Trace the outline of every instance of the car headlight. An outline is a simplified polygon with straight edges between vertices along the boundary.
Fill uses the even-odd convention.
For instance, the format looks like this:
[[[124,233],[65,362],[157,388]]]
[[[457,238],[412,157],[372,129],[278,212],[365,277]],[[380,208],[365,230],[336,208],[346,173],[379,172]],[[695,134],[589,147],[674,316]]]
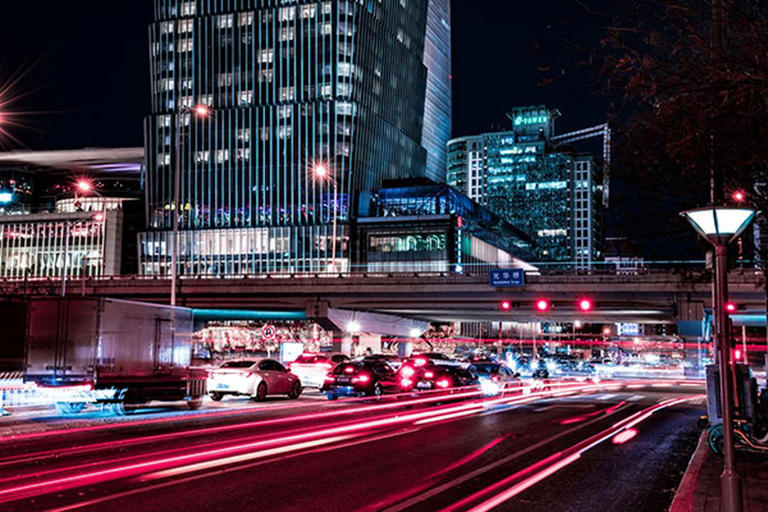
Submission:
[[[481,379],[480,384],[482,393],[488,395],[497,395],[500,391],[500,385],[492,380],[488,379]]]

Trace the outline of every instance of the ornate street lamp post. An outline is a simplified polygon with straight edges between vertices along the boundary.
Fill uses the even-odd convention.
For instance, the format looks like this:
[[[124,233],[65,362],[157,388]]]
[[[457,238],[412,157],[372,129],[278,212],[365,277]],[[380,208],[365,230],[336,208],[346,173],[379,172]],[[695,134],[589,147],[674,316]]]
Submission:
[[[727,247],[749,224],[757,212],[746,208],[719,206],[712,206],[682,212],[698,233],[715,247],[715,273],[713,285],[713,305],[715,324],[715,340],[718,359],[721,410],[723,423],[724,467],[721,477],[722,499],[722,509],[726,512],[738,512],[742,511],[741,489],[738,475],[735,470],[735,460],[733,431],[732,390],[730,371],[730,349],[728,339],[725,305],[727,298]]]

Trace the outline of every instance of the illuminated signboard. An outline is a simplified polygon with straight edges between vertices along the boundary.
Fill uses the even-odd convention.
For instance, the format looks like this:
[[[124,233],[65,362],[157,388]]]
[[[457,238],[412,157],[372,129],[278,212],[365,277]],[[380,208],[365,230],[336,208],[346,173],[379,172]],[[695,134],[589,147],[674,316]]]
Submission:
[[[13,200],[13,194],[12,192],[4,191],[0,191],[0,204],[7,204],[12,202]]]
[[[514,126],[521,126],[547,124],[549,121],[549,115],[517,115],[514,119]]]

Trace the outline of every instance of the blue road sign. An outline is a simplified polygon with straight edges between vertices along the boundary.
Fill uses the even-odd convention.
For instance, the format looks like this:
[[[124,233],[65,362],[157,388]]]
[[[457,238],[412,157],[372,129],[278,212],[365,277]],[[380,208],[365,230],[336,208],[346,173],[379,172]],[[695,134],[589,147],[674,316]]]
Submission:
[[[516,268],[518,269],[492,269],[489,273],[489,282],[490,286],[499,287],[517,287],[524,286],[524,269]]]

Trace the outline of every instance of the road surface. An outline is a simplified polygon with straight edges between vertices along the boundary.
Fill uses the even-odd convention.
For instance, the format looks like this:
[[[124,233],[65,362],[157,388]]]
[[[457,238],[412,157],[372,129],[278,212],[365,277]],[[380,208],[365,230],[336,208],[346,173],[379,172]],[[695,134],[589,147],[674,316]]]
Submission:
[[[692,382],[632,381],[592,383],[566,381],[524,393],[487,397],[472,389],[446,394],[421,394],[372,400],[325,401],[317,393],[296,401],[271,399],[266,405],[234,400],[192,413],[180,410],[146,410],[127,417],[107,418],[94,414],[67,420],[38,416],[1,420],[0,429],[6,433],[0,445],[0,510],[208,511],[255,510],[306,511],[428,511],[433,510],[662,511],[667,509],[698,438],[696,419],[704,412],[703,386]]]

